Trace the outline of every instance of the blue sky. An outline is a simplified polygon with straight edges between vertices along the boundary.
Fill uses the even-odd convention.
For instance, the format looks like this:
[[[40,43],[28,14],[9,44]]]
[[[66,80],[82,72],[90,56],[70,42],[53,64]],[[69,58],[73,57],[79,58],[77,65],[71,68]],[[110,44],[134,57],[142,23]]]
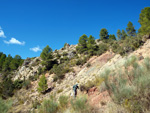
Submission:
[[[95,37],[95,39],[99,39],[99,33],[102,28],[106,28],[110,34],[115,34],[116,36],[117,29],[125,29],[129,21],[132,22],[136,29],[139,29],[140,25],[138,22],[140,13],[142,8],[150,6],[150,0],[0,0],[0,51],[6,54],[10,54],[14,57],[17,54],[24,58],[31,57],[40,56],[41,50],[48,44],[53,50],[62,48],[66,42],[70,44],[77,44],[80,36],[84,34],[88,36],[91,35]]]

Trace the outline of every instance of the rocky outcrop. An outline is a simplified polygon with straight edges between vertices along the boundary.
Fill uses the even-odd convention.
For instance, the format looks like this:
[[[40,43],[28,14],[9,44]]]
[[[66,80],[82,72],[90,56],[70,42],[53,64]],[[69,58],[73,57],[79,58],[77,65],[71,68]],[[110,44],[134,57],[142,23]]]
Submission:
[[[38,68],[42,67],[41,63],[40,65],[41,59],[40,57],[37,57],[33,59],[29,58],[26,59],[21,67],[20,66],[18,70],[15,74],[15,77],[13,78],[14,80],[18,79],[23,80],[24,78],[27,79],[31,76],[33,76],[37,75],[38,71]]]
[[[75,55],[76,54],[75,50],[76,52],[76,46],[78,45],[73,45],[65,44],[67,45],[59,50],[56,51],[60,54],[63,54],[64,52],[68,53],[67,57],[71,57]]]

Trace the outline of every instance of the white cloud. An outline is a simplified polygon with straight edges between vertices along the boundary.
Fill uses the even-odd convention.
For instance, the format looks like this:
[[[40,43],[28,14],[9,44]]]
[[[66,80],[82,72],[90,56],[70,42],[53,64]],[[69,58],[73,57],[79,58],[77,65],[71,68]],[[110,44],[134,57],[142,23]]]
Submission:
[[[41,50],[39,46],[36,47],[30,48],[30,50],[35,52],[42,51],[42,48]]]
[[[6,37],[3,30],[2,29],[0,25],[0,37],[2,38],[6,38]]]
[[[23,42],[21,42],[18,40],[14,38],[12,38],[8,41],[4,40],[4,43],[9,44],[16,44],[21,45],[25,45],[25,44],[24,40]]]

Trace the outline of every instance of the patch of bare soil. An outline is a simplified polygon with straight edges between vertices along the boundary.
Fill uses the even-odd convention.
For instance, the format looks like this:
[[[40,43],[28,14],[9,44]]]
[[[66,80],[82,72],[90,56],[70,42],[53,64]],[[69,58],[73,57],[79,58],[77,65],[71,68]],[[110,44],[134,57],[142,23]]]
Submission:
[[[92,87],[94,88],[89,89],[88,93],[88,97],[89,103],[90,105],[98,108],[103,109],[106,107],[107,103],[111,101],[111,99],[108,92],[106,91],[105,91],[101,93],[100,93],[96,87]]]

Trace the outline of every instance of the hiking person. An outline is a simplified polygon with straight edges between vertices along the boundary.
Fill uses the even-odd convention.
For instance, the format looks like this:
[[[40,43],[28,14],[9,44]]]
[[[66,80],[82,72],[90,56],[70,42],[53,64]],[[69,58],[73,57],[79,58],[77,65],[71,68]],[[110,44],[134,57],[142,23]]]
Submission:
[[[79,89],[78,84],[76,84],[73,86],[74,94],[75,99],[77,94],[77,89]]]

